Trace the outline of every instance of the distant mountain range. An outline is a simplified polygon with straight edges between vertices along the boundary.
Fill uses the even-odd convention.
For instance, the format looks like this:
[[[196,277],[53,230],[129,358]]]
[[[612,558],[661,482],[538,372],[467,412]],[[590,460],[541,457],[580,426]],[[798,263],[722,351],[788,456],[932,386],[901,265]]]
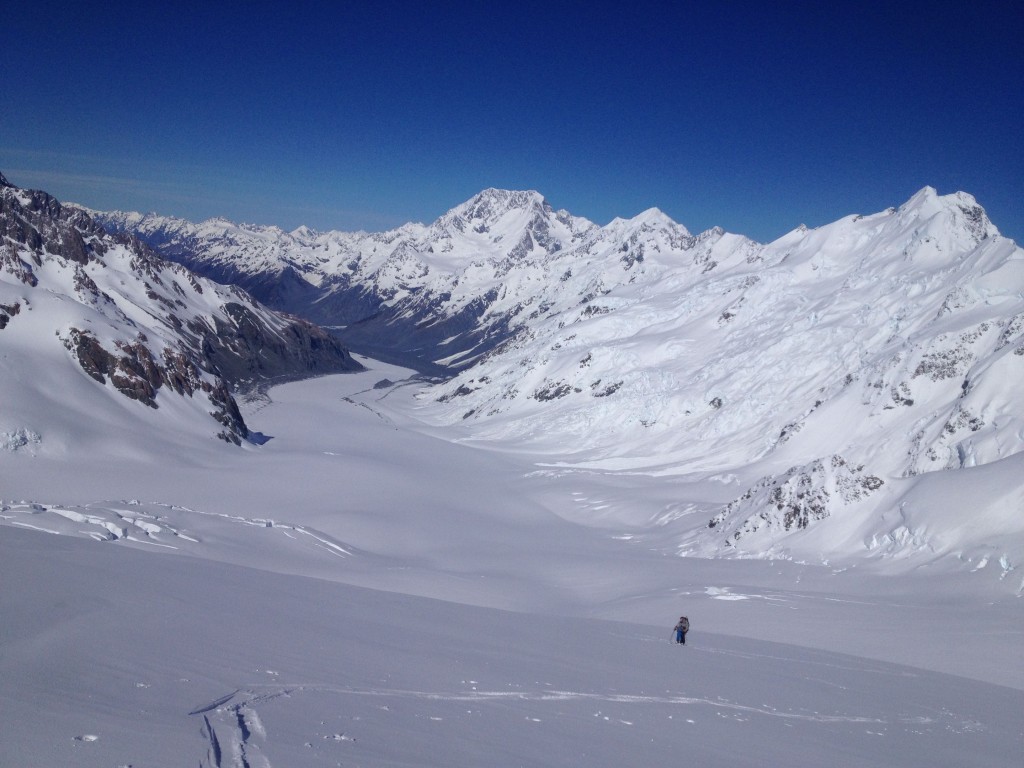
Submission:
[[[428,225],[410,224],[385,233],[292,231],[213,220],[198,224],[153,214],[77,211],[109,231],[143,241],[162,255],[209,279],[242,287],[262,302],[326,326],[350,348],[440,376],[420,393],[418,415],[474,441],[514,442],[551,456],[550,471],[596,471],[656,477],[679,488],[679,500],[658,511],[656,524],[680,527],[680,551],[769,557],[850,547],[894,553],[946,547],[981,558],[998,531],[1021,529],[1024,394],[1024,251],[1000,234],[971,195],[923,189],[902,205],[869,215],[852,215],[817,229],[800,227],[767,245],[716,228],[694,235],[656,209],[602,226],[553,208],[538,192],[488,189]],[[971,510],[953,489],[960,474],[985,466],[985,482],[972,484]],[[945,541],[941,533],[969,520],[973,530]],[[224,330],[211,320],[209,343]]]
[[[134,234],[169,258],[213,279],[245,288],[262,302],[335,329],[337,335],[356,350],[432,372],[450,373],[466,367],[543,316],[596,296],[608,287],[595,264],[611,261],[623,275],[609,276],[608,286],[635,275],[628,270],[645,257],[639,234],[657,229],[674,248],[710,249],[722,234],[710,233],[700,242],[655,209],[629,221],[616,221],[604,228],[563,211],[555,211],[539,193],[488,189],[428,225],[410,224],[385,233],[315,232],[304,227],[289,233],[274,227],[239,225],[217,218],[197,224],[153,214],[89,212],[109,230]]]

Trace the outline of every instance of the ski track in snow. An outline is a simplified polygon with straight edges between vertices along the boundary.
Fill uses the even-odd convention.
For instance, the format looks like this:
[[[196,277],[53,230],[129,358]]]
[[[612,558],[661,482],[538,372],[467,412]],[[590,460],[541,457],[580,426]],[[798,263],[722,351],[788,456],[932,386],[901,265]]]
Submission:
[[[198,516],[228,523],[272,530],[295,540],[294,534],[307,538],[315,548],[344,559],[353,556],[354,550],[324,533],[310,527],[266,518],[254,518],[192,509],[158,502],[144,503],[136,501],[100,502],[83,506],[53,505],[37,502],[5,502],[0,499],[0,523],[58,535],[72,535],[88,537],[100,541],[115,541],[178,550],[202,544],[202,538],[189,531],[189,517]],[[38,524],[39,519],[59,524],[49,527]]]
[[[825,715],[817,713],[784,712],[765,706],[746,705],[719,698],[703,698],[678,695],[662,696],[635,694],[591,693],[578,691],[544,690],[485,691],[477,690],[434,692],[393,689],[362,689],[314,684],[298,685],[252,686],[236,691],[188,714],[207,717],[209,712],[234,714],[244,711],[250,711],[255,705],[281,697],[289,697],[307,691],[345,695],[412,699],[432,701],[479,702],[508,699],[536,702],[565,701],[590,701],[632,704],[700,705],[785,718],[818,722],[887,723],[886,719],[868,716],[850,715]],[[920,718],[913,718],[912,722],[920,722]]]
[[[424,691],[401,689],[348,687],[317,684],[263,684],[244,687],[193,710],[188,715],[203,718],[202,734],[207,741],[206,757],[200,761],[201,768],[272,768],[264,752],[269,737],[257,709],[265,705],[298,699],[304,694],[328,695],[332,712],[351,710],[344,702],[348,697],[384,699],[393,703],[377,708],[389,712],[397,701],[445,702],[475,704],[486,707],[497,702],[526,702],[542,707],[526,719],[537,723],[579,713],[545,705],[571,703],[592,703],[596,705],[626,705],[612,716],[599,709],[592,713],[593,717],[630,727],[644,719],[646,706],[679,707],[687,723],[694,723],[693,717],[705,715],[743,720],[760,717],[827,726],[840,725],[864,725],[881,730],[867,732],[882,735],[895,727],[920,736],[939,730],[955,734],[985,732],[988,727],[976,720],[960,716],[946,708],[919,713],[882,717],[868,713],[854,713],[783,710],[764,704],[750,704],[718,697],[697,697],[668,693],[661,695],[591,692],[545,689]],[[356,743],[358,735],[347,733],[319,734],[321,739]],[[443,723],[445,716],[429,715],[431,721]],[[494,711],[494,716],[506,716],[507,710]]]

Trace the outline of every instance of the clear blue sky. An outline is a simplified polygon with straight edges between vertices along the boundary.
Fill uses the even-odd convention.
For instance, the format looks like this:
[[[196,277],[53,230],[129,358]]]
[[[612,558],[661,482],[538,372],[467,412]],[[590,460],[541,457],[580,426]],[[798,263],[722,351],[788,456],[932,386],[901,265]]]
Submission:
[[[1024,243],[1024,7],[1018,2],[728,2],[524,2],[314,2],[8,3],[0,24],[0,168],[15,185],[40,188],[95,208],[149,210],[197,219],[213,216],[280,226],[380,230],[411,220],[429,221],[488,186],[541,191],[553,205],[601,223],[656,206],[695,232],[714,226],[770,241],[802,222],[815,227],[850,213],[870,213],[904,201],[923,185],[974,194],[1003,233]]]

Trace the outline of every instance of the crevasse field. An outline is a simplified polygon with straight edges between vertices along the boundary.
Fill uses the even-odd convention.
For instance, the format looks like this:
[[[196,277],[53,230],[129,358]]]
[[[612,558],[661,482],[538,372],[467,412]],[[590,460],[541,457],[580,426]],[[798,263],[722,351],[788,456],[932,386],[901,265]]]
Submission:
[[[53,411],[51,436],[10,434],[0,459],[0,765],[24,768],[182,766],[241,768],[317,766],[1020,766],[1024,747],[1024,615],[1018,571],[981,562],[968,568],[948,557],[907,568],[877,560],[862,564],[682,557],[681,541],[707,517],[660,522],[655,511],[697,500],[665,479],[611,470],[574,471],[516,443],[469,444],[457,429],[432,427],[417,417],[417,384],[407,371],[365,360],[370,371],[283,385],[245,404],[246,422],[271,440],[239,449],[176,425],[173,402],[155,412],[163,427],[141,429],[135,403],[103,400],[101,430]],[[672,642],[671,628],[682,613],[693,625],[685,648]],[[90,381],[80,375],[70,402],[88,403]],[[46,374],[39,370],[37,404],[46,407]]]

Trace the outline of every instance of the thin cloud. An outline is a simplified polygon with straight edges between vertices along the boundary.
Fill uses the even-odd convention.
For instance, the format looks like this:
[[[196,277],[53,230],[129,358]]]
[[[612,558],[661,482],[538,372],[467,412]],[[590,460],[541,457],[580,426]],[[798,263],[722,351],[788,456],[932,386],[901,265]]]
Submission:
[[[135,191],[152,184],[139,179],[101,175],[72,173],[28,168],[13,168],[5,170],[5,175],[12,179],[28,178],[34,183],[38,183],[42,186],[64,186],[71,185],[103,189],[118,189],[126,191]]]
[[[0,158],[18,157],[19,167],[0,168],[11,182],[19,186],[42,189],[67,202],[75,202],[97,209],[153,210],[157,212],[197,220],[221,215],[258,224],[277,224],[289,230],[303,224],[322,231],[331,229],[348,230],[383,231],[405,224],[408,219],[397,215],[345,206],[289,203],[286,196],[253,195],[252,190],[264,189],[262,185],[240,178],[237,173],[215,173],[208,168],[164,167],[154,163],[132,164],[125,161],[91,156],[15,149],[0,147]],[[124,167],[130,164],[141,174],[95,173],[84,170],[93,167]],[[211,195],[208,181],[213,178],[230,188],[223,194]],[[238,194],[232,194],[232,188],[238,188]]]
[[[78,202],[93,207],[109,206],[114,200],[119,207],[135,209],[142,203],[144,207],[154,207],[164,204],[171,206],[185,204],[194,209],[196,204],[223,207],[238,202],[227,196],[214,196],[197,194],[197,186],[177,181],[113,175],[82,173],[36,168],[12,168],[4,170],[5,177],[18,186],[42,189],[59,197],[66,202]]]

